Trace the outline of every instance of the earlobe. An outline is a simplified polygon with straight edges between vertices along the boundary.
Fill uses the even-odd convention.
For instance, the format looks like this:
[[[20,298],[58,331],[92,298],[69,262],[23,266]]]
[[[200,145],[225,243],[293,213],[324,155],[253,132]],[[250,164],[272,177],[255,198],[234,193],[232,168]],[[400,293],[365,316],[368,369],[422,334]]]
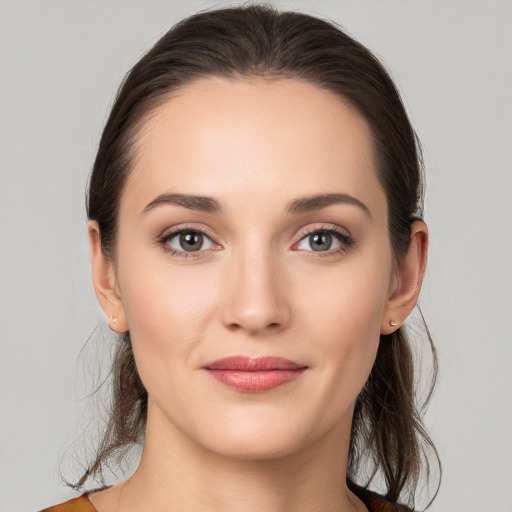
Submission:
[[[111,258],[104,254],[101,244],[101,238],[98,223],[95,221],[90,221],[88,227],[88,234],[92,273],[93,284],[97,298],[107,318],[108,324],[111,330],[118,333],[122,333],[127,332],[128,328],[117,283],[114,266]]]
[[[404,322],[415,306],[420,292],[427,261],[428,243],[428,229],[425,223],[421,221],[414,221],[411,227],[411,241],[407,252],[399,262],[396,271],[395,286],[387,302],[382,319],[381,326],[381,334],[390,334],[397,330]]]

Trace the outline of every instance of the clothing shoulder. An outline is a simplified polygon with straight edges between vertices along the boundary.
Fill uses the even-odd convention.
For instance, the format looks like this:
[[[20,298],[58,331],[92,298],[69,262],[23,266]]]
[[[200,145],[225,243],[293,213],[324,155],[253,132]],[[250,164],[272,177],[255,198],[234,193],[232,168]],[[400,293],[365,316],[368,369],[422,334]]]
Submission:
[[[45,509],[39,512],[97,512],[90,501],[88,499],[85,494],[79,497],[71,499],[65,502]]]
[[[368,502],[370,506],[370,512],[415,512],[410,509],[402,505],[394,504],[386,500],[379,495],[373,495],[368,498]]]
[[[356,485],[350,482],[349,486],[352,491],[362,500],[370,512],[414,512],[413,510],[403,505],[393,503],[384,498],[383,496],[367,489]]]

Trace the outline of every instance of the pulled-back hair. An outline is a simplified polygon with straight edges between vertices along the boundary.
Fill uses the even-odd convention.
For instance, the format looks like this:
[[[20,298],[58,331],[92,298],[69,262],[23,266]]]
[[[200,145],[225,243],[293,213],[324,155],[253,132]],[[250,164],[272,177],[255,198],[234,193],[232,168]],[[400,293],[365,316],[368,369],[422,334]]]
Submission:
[[[369,124],[375,149],[378,179],[386,194],[389,214],[389,233],[394,259],[399,262],[410,246],[412,221],[423,218],[422,164],[420,146],[395,86],[382,65],[369,50],[349,36],[337,24],[302,13],[280,11],[266,3],[199,12],[177,23],[142,57],[124,79],[103,132],[91,175],[87,201],[88,218],[98,222],[103,253],[115,259],[120,199],[134,157],[134,142],[144,120],[176,91],[199,78],[220,77],[235,80],[257,78],[268,80],[287,78],[302,80],[334,93],[355,107]],[[408,337],[402,327],[392,334],[381,336],[375,363],[368,380],[357,399],[354,413],[347,471],[347,483],[368,486],[378,474],[384,482],[386,497],[393,502],[413,503],[416,488],[423,474],[429,475],[428,453],[432,453],[439,468],[437,453],[422,424],[421,415],[425,403],[420,403],[415,391],[413,354]],[[74,487],[80,489],[90,477],[98,476],[111,458],[121,459],[135,443],[142,443],[145,435],[148,395],[139,377],[134,359],[129,331],[118,342],[112,368],[113,393],[108,422],[94,458]],[[437,358],[431,338],[425,325],[426,339],[433,356],[432,382],[425,402],[429,401],[437,371]]]

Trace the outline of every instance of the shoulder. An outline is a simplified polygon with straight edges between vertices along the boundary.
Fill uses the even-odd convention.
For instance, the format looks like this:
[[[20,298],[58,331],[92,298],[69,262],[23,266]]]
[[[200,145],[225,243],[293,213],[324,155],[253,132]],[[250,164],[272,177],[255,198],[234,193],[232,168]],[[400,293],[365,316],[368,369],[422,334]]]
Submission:
[[[363,502],[370,512],[415,512],[411,509],[406,507],[406,506],[390,502],[381,495],[352,483],[350,483],[349,487]]]
[[[45,509],[39,512],[97,512],[87,497],[85,493],[83,495],[76,498],[71,499],[65,502]]]

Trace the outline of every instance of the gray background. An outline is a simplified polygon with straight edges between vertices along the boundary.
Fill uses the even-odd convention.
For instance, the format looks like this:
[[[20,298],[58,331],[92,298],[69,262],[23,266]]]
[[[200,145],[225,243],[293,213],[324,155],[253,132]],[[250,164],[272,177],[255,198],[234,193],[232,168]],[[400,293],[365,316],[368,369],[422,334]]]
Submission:
[[[58,462],[64,458],[73,475],[77,470],[65,452],[92,415],[81,399],[99,373],[97,360],[111,345],[105,329],[95,333],[80,363],[78,353],[96,326],[104,322],[92,290],[85,233],[84,190],[101,130],[121,77],[147,48],[175,22],[197,10],[229,3],[201,1],[56,1],[0,0],[0,508],[1,512],[34,511],[74,495],[58,483]],[[427,219],[431,232],[430,261],[421,303],[439,350],[441,374],[426,420],[443,460],[445,480],[432,512],[510,512],[512,441],[512,337],[510,329],[512,314],[512,213],[511,209],[512,117],[512,3],[508,1],[274,1],[274,5],[334,19],[383,59],[403,93],[410,116],[425,147],[427,170]]]

